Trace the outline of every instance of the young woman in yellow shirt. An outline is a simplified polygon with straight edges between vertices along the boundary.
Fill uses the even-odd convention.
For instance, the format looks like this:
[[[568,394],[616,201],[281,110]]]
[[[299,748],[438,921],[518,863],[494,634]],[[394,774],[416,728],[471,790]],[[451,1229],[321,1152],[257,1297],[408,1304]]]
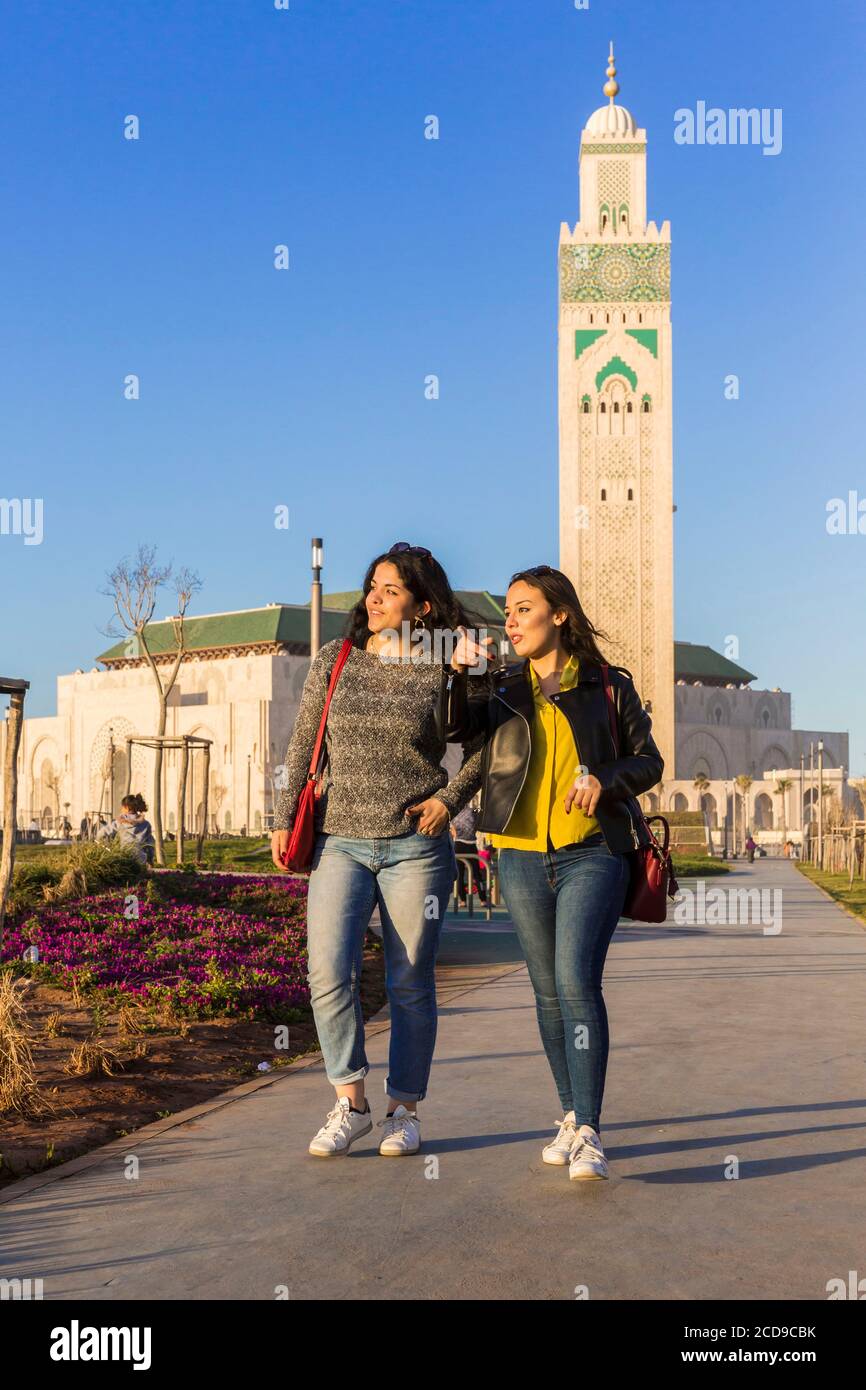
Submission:
[[[622,911],[630,877],[629,852],[644,839],[640,819],[629,811],[629,802],[660,780],[664,763],[651,735],[651,721],[626,670],[611,666],[609,698],[600,669],[605,660],[595,638],[605,636],[591,625],[567,576],[547,565],[515,573],[506,594],[506,634],[521,661],[491,673],[487,699],[470,700],[463,672],[478,661],[482,649],[468,637],[456,646],[452,665],[457,672],[449,710],[449,737],[471,738],[483,730],[487,739],[481,765],[481,809],[478,827],[498,847],[500,884],[526,960],[535,996],[539,1030],[564,1112],[555,1138],[541,1151],[544,1162],[568,1166],[571,1179],[605,1179],[609,1172],[600,1137],[600,1116],[609,1050],[608,1018],[602,992],[602,975],[609,944]],[[619,737],[618,751],[612,740],[608,700],[613,699]]]

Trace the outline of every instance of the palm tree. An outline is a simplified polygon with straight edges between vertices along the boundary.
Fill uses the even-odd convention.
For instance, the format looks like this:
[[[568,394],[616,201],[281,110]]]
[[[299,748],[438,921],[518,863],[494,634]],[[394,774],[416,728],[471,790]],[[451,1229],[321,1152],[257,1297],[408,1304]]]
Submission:
[[[787,797],[787,793],[792,785],[792,780],[785,778],[777,780],[774,794],[780,797],[781,811],[782,846],[784,851],[787,829],[787,813],[786,809]]]
[[[748,804],[747,799],[749,790],[754,780],[750,775],[742,774],[734,779],[735,784],[740,790],[743,801],[743,836],[744,844],[749,830],[748,819]]]

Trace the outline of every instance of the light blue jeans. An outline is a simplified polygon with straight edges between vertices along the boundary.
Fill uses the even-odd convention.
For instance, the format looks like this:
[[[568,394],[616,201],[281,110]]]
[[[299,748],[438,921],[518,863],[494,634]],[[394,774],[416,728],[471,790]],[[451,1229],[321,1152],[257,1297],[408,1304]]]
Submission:
[[[384,1091],[397,1101],[414,1102],[425,1098],[437,1032],[437,1015],[434,971],[442,924],[456,875],[456,860],[448,830],[436,837],[413,831],[394,838],[360,839],[320,833],[315,841],[308,892],[308,973],[314,1017],[329,1082],[343,1085],[363,1079],[368,1074],[360,986],[364,939],[374,905],[378,902],[382,924],[386,986],[391,1012],[389,1070]]]

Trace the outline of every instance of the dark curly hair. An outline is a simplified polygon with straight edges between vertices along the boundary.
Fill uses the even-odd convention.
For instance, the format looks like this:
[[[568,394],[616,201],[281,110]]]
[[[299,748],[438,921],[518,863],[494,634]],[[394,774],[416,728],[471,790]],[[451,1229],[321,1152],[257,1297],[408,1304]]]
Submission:
[[[420,555],[402,551],[377,555],[369,564],[362,586],[362,596],[350,614],[345,633],[356,646],[364,646],[371,633],[368,624],[368,617],[365,600],[371,588],[375,571],[379,564],[390,563],[395,567],[403,583],[419,603],[430,602],[430,611],[420,619],[428,631],[447,629],[455,630],[460,626],[472,627],[470,616],[453,591],[445,571],[432,555]]]
[[[565,623],[559,629],[561,643],[564,649],[581,660],[604,664],[606,660],[595,639],[610,640],[609,635],[594,626],[585,614],[572,581],[562,572],[547,566],[540,566],[516,572],[509,581],[509,585],[521,580],[540,590],[553,611],[564,610],[567,615]]]

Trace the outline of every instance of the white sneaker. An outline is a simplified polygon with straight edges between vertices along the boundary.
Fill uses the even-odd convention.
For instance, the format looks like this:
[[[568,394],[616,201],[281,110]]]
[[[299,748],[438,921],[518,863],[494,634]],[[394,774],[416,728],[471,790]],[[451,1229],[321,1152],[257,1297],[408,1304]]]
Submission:
[[[565,1165],[569,1160],[569,1156],[577,1136],[575,1114],[573,1110],[566,1113],[560,1125],[555,1139],[545,1146],[542,1151],[542,1158],[544,1162],[557,1165]]]
[[[373,1126],[371,1112],[359,1113],[352,1111],[348,1097],[344,1096],[338,1099],[336,1104],[327,1116],[325,1124],[320,1128],[309,1145],[309,1154],[316,1156],[333,1156],[347,1153],[352,1143],[357,1139],[370,1132]]]
[[[384,1126],[384,1133],[379,1148],[380,1155],[392,1156],[417,1153],[420,1148],[420,1121],[415,1113],[411,1112],[402,1104],[398,1104],[393,1114],[379,1122],[379,1126]]]
[[[569,1178],[573,1180],[604,1179],[608,1178],[608,1168],[599,1135],[590,1125],[584,1124],[579,1127],[569,1158]]]

